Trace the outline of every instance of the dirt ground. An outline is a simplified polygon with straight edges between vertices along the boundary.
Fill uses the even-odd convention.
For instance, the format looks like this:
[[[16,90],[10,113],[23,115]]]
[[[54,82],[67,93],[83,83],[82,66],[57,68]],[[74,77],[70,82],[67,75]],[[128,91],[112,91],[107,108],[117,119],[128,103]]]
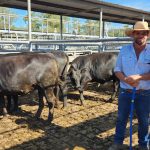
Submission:
[[[113,139],[115,130],[115,126],[117,114],[117,97],[114,102],[110,103],[108,101],[111,93],[110,89],[110,85],[106,85],[99,87],[95,84],[89,87],[84,93],[85,97],[84,106],[80,106],[79,95],[77,91],[73,91],[69,92],[68,97],[68,104],[67,108],[63,109],[55,109],[54,115],[54,119],[51,124],[46,121],[48,113],[47,105],[45,106],[41,116],[41,120],[36,120],[34,115],[37,110],[38,105],[34,102],[30,96],[30,102],[26,103],[22,103],[20,106],[21,111],[16,115],[9,115],[8,117],[0,119],[0,150],[63,150],[107,150],[109,146],[113,143]],[[137,121],[134,117],[133,124],[133,149],[137,149]],[[125,145],[129,145],[129,123],[127,129],[125,140],[124,144],[125,144],[124,150],[129,148]],[[62,102],[60,102],[61,108],[62,106]]]

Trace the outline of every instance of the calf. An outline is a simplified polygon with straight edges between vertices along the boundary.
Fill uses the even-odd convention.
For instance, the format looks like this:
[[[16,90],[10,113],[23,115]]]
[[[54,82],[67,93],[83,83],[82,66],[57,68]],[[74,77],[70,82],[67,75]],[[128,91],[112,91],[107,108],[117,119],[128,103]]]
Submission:
[[[111,101],[115,98],[119,83],[117,78],[115,76],[113,71],[117,58],[118,53],[116,52],[107,52],[103,53],[98,53],[84,56],[80,56],[73,60],[73,62],[72,62],[68,72],[70,78],[72,82],[79,91],[80,95],[80,99],[82,106],[83,104],[83,99],[84,101],[83,92],[88,82],[97,82],[102,84],[111,80],[113,80],[113,84],[114,88],[113,89],[113,93],[110,98],[109,101]]]

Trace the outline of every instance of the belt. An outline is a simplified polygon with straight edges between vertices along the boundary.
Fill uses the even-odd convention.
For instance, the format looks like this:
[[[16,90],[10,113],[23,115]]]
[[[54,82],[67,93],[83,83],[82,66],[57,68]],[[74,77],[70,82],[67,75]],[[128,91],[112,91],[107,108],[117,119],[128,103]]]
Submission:
[[[138,89],[140,90],[136,90],[136,94],[138,94],[143,91],[145,90],[143,89]],[[132,89],[124,89],[124,91],[129,92],[127,93],[132,93]]]

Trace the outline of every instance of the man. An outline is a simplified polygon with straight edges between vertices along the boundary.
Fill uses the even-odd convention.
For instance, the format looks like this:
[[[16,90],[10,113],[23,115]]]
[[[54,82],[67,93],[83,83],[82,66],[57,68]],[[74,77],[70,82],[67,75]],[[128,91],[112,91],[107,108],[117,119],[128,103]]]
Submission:
[[[114,144],[108,149],[111,150],[118,150],[122,148],[122,144],[123,144],[126,127],[127,122],[130,112],[130,107],[133,87],[136,87],[136,92],[134,105],[137,116],[138,122],[138,136],[139,150],[147,150],[147,148],[145,138],[148,132],[148,120],[150,112],[150,45],[146,44],[147,40],[150,36],[150,30],[148,27],[148,23],[146,22],[139,21],[135,23],[133,30],[126,30],[126,35],[132,37],[133,39],[133,43],[125,46],[121,49],[120,53],[119,53],[116,65],[115,70],[114,70],[117,77],[119,78],[120,82],[120,91],[118,101],[118,117],[116,127],[116,131],[114,140]]]

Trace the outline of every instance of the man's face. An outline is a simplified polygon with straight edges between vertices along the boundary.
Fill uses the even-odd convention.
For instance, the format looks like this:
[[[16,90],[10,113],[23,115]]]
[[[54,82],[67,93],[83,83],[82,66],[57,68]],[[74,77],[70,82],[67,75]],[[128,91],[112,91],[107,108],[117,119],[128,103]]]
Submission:
[[[148,37],[149,32],[147,31],[143,31],[145,30],[141,31],[135,31],[133,32],[134,42],[140,46],[145,45]]]

